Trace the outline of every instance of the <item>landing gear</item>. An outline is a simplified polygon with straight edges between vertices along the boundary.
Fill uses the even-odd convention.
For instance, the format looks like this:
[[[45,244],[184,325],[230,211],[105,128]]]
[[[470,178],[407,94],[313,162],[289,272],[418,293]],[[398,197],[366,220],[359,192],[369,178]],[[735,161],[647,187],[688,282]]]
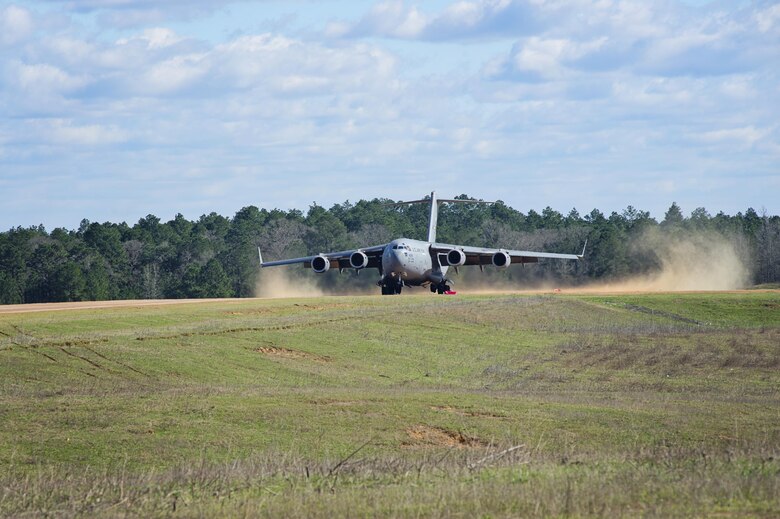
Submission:
[[[432,293],[437,293],[441,295],[451,290],[451,287],[445,283],[442,283],[438,284],[432,284],[430,285],[430,289]]]
[[[401,294],[403,286],[403,280],[391,278],[382,280],[379,284],[381,288],[381,295],[396,295]]]

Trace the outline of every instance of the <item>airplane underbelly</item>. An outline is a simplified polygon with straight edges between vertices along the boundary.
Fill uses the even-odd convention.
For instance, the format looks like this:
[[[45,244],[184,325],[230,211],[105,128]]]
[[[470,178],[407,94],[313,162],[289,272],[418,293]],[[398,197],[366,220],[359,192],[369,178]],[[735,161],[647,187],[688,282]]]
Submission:
[[[410,284],[419,284],[424,282],[428,280],[426,275],[426,271],[415,267],[411,267],[406,269],[406,275],[404,279]]]

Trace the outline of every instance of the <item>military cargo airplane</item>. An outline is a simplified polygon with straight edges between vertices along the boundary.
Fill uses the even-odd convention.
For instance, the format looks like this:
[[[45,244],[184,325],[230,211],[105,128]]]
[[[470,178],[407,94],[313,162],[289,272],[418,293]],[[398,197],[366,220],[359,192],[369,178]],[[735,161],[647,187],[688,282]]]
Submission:
[[[484,248],[440,243],[436,241],[436,233],[439,203],[491,203],[475,200],[439,199],[433,191],[429,199],[401,202],[392,205],[430,203],[429,231],[427,241],[404,238],[395,239],[389,243],[350,250],[318,254],[313,256],[264,262],[259,247],[258,252],[262,268],[300,263],[321,275],[332,268],[361,270],[367,268],[377,268],[381,277],[377,284],[381,289],[382,295],[400,294],[404,286],[428,286],[432,292],[440,294],[450,293],[452,281],[446,276],[450,266],[457,270],[460,266],[476,265],[483,269],[487,264],[503,270],[513,264],[537,263],[540,258],[582,260],[585,250],[584,246],[581,255]]]

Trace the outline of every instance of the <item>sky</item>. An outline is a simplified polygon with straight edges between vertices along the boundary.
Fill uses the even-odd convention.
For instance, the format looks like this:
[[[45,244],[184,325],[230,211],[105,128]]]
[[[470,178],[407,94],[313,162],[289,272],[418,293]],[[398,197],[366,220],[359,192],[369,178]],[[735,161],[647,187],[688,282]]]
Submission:
[[[134,223],[151,213],[166,221],[180,213],[193,220],[212,212],[231,217],[244,206],[290,209],[385,197],[397,200],[417,199],[435,189],[441,198],[464,194],[487,200],[500,200],[521,211],[544,209],[619,212],[631,205],[661,219],[673,201],[687,214],[699,207],[732,215],[750,208],[780,215],[780,0],[435,0],[421,1],[285,0],[41,0],[0,2],[0,229],[42,224],[47,228],[77,229],[81,220]]]

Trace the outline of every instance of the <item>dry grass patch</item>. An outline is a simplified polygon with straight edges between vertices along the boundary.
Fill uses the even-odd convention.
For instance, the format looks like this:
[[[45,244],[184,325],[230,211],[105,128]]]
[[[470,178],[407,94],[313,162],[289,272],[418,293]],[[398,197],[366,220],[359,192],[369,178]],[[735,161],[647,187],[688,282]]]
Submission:
[[[780,367],[780,330],[746,330],[742,329],[727,332],[714,331],[693,334],[677,333],[646,335],[633,334],[625,335],[607,335],[581,334],[559,345],[558,352],[565,358],[564,365],[572,367],[583,366],[599,366],[614,370],[639,369],[661,369],[675,371],[684,368],[709,368],[720,369],[736,367],[754,369],[774,369]]]
[[[331,358],[327,356],[322,356],[303,351],[274,346],[263,346],[255,349],[254,351],[273,357],[279,357],[291,359],[301,359],[314,360],[318,362],[330,362]]]

